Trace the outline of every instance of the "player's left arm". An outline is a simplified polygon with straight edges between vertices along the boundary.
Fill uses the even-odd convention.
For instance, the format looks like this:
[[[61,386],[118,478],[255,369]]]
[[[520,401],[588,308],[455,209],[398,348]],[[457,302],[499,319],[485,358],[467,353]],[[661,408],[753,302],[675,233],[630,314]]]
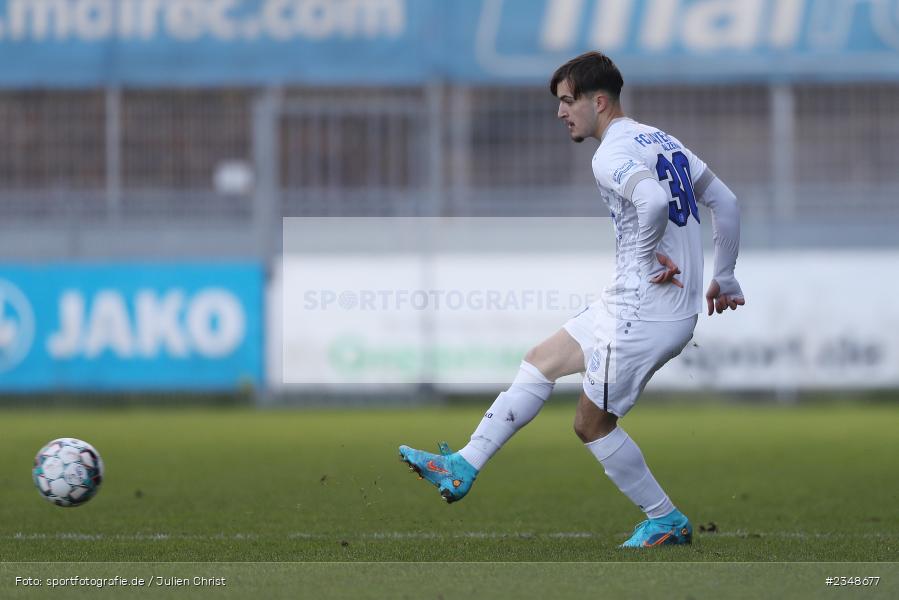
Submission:
[[[668,222],[669,198],[650,169],[644,163],[638,151],[625,146],[614,148],[606,152],[598,153],[593,162],[593,170],[597,181],[601,187],[612,190],[635,206],[638,224],[635,258],[640,271],[651,282],[657,284],[669,282],[679,287],[683,287],[682,283],[674,277],[682,271],[670,259],[657,251]]]
[[[709,316],[714,311],[720,314],[729,307],[732,311],[745,304],[745,296],[734,274],[734,270],[739,252],[740,238],[740,208],[736,195],[707,166],[697,180],[694,187],[697,201],[710,208],[712,215],[713,238],[715,247],[714,274],[706,294]]]
[[[636,256],[642,272],[650,275],[649,281],[654,284],[671,283],[683,289],[683,285],[675,276],[681,273],[680,268],[668,257],[658,251],[659,244],[664,234],[668,221],[669,198],[653,176],[643,177],[637,174],[638,182],[633,186],[630,198],[636,210],[639,229],[636,244]],[[664,269],[659,272],[656,260]]]

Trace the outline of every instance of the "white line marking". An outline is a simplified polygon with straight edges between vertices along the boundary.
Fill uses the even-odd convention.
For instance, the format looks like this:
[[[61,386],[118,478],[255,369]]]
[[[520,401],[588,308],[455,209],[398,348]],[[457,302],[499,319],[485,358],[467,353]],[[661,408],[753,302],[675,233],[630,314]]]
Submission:
[[[291,532],[283,534],[233,533],[199,534],[153,533],[115,534],[62,532],[54,533],[32,533],[18,532],[14,534],[0,535],[0,540],[25,541],[39,540],[100,541],[104,540],[148,542],[177,540],[183,541],[258,540],[272,539],[323,540],[343,538],[370,540],[404,540],[477,539],[603,539],[607,536],[589,532],[481,532],[475,531],[451,533],[393,531],[351,534],[347,533],[332,533]],[[895,533],[859,533],[813,532],[757,532],[738,530],[733,532],[697,533],[703,539],[728,538],[824,539],[842,540],[849,539],[891,539],[895,537]],[[627,536],[628,532],[623,532],[614,537]]]

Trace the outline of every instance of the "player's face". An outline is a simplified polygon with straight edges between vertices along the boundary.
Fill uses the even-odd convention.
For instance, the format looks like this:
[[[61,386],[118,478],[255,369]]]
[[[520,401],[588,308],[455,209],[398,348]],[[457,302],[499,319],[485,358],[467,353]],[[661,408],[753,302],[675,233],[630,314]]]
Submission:
[[[592,94],[582,94],[579,99],[574,98],[569,85],[567,81],[561,81],[557,87],[557,96],[560,101],[557,116],[566,126],[572,140],[578,143],[583,142],[585,138],[594,135],[597,127],[597,117]]]

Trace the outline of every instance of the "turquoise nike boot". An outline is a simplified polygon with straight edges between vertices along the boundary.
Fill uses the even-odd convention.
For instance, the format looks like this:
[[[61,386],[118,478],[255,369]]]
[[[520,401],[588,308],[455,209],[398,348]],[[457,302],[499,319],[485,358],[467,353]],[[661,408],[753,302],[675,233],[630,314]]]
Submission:
[[[432,454],[403,445],[399,447],[400,460],[408,465],[411,470],[437,487],[440,494],[447,503],[452,503],[462,499],[468,492],[479,472],[458,453],[452,453],[445,441],[439,444],[441,455]]]
[[[687,517],[676,508],[674,511],[663,517],[645,520],[636,526],[631,537],[619,547],[624,548],[645,548],[666,545],[692,544],[692,527]]]

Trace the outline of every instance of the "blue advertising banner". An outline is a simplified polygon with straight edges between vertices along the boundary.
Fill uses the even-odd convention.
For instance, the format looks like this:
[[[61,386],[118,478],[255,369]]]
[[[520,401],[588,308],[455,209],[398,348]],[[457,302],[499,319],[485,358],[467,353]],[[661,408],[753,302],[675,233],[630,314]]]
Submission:
[[[263,273],[260,265],[245,263],[174,264],[78,264],[30,266],[0,265],[0,390],[13,391],[51,390],[153,390],[166,389],[189,390],[235,389],[245,385],[257,386],[262,380],[263,328]]]
[[[559,63],[587,49],[602,49],[620,63],[630,81],[652,81],[899,78],[899,0],[0,0],[0,86],[190,85],[325,84],[410,84],[442,79],[467,82],[542,83]]]

